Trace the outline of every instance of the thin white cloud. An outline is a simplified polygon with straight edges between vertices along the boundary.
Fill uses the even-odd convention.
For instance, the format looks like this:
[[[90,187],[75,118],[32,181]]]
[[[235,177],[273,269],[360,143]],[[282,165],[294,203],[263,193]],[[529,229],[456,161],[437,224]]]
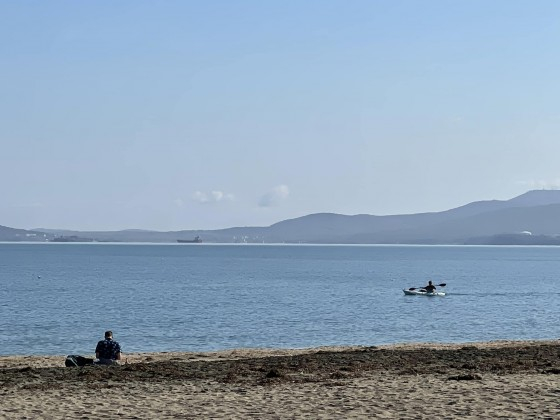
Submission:
[[[214,201],[220,201],[222,200],[224,196],[223,192],[219,191],[212,191],[211,194],[212,198],[213,196]]]
[[[228,201],[232,201],[236,198],[233,194],[229,193],[225,193],[221,191],[214,190],[209,193],[201,192],[202,191],[197,191],[192,194],[192,199],[199,203],[206,203]]]
[[[195,201],[200,203],[204,203],[208,202],[208,195],[200,191],[197,191],[193,193],[192,198]]]
[[[277,205],[281,202],[287,199],[290,193],[288,186],[284,185],[278,185],[271,190],[267,193],[263,195],[259,201],[259,207],[271,207]]]
[[[560,189],[560,179],[556,179],[554,180],[538,180],[520,181],[519,184],[531,189],[543,189],[556,190]]]

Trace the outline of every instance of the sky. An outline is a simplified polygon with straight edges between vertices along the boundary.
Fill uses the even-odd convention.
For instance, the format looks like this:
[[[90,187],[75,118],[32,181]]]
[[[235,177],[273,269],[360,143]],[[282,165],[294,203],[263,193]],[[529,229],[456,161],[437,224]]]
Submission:
[[[529,190],[560,187],[560,84],[557,77],[560,71],[560,2],[503,0],[483,1],[270,0],[146,1],[58,1],[0,0],[0,225],[12,227],[87,230],[149,229],[154,230],[217,229],[238,226],[267,226],[280,221],[320,212],[382,215],[442,211],[479,200],[510,199]]]

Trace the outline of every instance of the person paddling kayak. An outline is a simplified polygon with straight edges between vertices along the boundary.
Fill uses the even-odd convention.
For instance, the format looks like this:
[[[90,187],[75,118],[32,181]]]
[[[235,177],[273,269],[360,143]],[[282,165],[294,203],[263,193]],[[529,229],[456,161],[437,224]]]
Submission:
[[[434,293],[436,289],[437,288],[433,285],[431,280],[430,279],[427,286],[423,287],[423,291],[424,290],[428,293]]]
[[[436,291],[436,287],[445,287],[447,283],[442,283],[434,286],[431,280],[428,283],[428,285],[420,288],[416,287],[411,287],[407,289],[403,289],[404,295],[412,295],[435,296],[444,296],[447,294],[443,291]]]

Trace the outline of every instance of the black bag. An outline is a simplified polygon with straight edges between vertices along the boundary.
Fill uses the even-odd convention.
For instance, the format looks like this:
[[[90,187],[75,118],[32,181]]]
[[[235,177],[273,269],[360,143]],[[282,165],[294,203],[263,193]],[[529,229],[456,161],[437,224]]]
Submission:
[[[91,358],[87,358],[79,355],[68,355],[66,358],[65,362],[65,366],[68,367],[79,367],[89,365],[93,365],[94,361],[95,360]]]

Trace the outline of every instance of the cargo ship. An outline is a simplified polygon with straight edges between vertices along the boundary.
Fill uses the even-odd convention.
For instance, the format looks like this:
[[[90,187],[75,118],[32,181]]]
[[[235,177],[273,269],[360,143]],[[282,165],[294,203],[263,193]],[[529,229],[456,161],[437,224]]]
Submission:
[[[197,236],[195,238],[191,240],[183,239],[177,239],[177,242],[180,243],[202,243],[201,237]]]

